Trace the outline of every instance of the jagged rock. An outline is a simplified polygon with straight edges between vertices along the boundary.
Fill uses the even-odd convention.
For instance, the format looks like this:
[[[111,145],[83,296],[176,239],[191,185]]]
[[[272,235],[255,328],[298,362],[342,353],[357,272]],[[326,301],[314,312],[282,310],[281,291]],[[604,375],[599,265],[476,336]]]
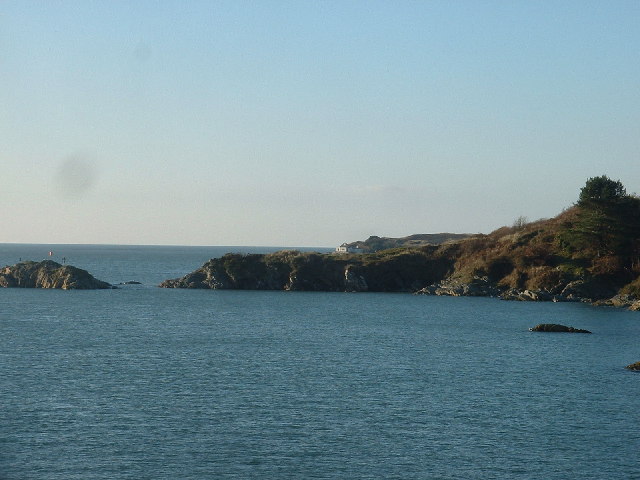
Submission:
[[[638,362],[636,362],[625,367],[626,368],[630,370],[636,371],[640,371],[640,361]]]
[[[543,290],[525,290],[521,293],[525,298],[529,298],[534,301],[551,301],[553,297],[550,293]]]
[[[539,324],[534,327],[528,329],[533,332],[556,332],[579,333],[592,333],[590,331],[562,325],[558,324]]]
[[[519,300],[519,297],[520,291],[516,289],[511,288],[503,292],[499,295],[499,298],[503,300],[507,300],[512,301]]]
[[[415,292],[415,294],[422,295],[434,295],[436,294],[437,286],[435,285],[429,285]]]
[[[39,262],[27,261],[11,266],[4,266],[0,272],[0,287],[12,288],[24,288],[69,289],[105,289],[114,288],[110,284],[96,279],[86,271],[69,265],[62,265],[49,259]]]
[[[618,294],[611,298],[610,301],[612,306],[617,307],[628,308],[632,306],[637,300],[635,296],[627,294]]]
[[[180,278],[167,280],[163,281],[159,286],[163,288],[183,288],[206,289],[223,289],[230,288],[231,283],[230,279],[222,269],[219,269],[213,258],[195,271]]]

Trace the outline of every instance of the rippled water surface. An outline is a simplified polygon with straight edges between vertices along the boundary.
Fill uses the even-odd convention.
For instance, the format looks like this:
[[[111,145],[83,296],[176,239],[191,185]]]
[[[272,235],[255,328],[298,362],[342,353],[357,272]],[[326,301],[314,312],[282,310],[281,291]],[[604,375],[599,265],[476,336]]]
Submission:
[[[640,376],[623,368],[640,359],[640,314],[578,304],[516,303],[480,298],[453,298],[382,294],[167,290],[152,286],[165,278],[185,274],[212,256],[209,251],[182,250],[182,255],[153,247],[108,247],[106,253],[77,252],[70,248],[68,256],[85,260],[72,262],[111,282],[140,279],[145,284],[103,291],[0,290],[0,479],[208,479],[212,478],[451,479],[639,479],[640,412]],[[554,322],[590,329],[593,335],[530,333],[527,328],[541,322]],[[17,246],[4,246],[2,264],[13,263]]]

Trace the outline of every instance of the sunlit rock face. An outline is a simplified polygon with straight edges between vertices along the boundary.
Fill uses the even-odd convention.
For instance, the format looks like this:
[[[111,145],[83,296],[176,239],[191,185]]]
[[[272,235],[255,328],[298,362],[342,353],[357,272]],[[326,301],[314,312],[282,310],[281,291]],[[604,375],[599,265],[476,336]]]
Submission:
[[[0,271],[0,287],[11,288],[39,288],[68,290],[73,289],[104,289],[113,288],[110,284],[96,279],[86,271],[69,265],[63,265],[49,260],[39,262],[27,261],[11,266],[5,266]]]

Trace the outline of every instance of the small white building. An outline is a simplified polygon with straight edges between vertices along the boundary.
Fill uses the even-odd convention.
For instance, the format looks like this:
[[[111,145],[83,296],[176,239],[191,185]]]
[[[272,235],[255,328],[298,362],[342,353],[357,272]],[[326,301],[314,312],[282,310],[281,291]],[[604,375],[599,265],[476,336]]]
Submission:
[[[335,248],[336,253],[362,253],[365,251],[361,248],[352,246],[350,246],[344,242],[343,244]]]

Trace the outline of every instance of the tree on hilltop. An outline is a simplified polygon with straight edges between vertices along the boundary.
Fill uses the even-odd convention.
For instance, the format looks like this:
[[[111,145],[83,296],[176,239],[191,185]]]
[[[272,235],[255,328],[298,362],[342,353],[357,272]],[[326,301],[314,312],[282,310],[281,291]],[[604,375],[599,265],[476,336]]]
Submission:
[[[579,212],[575,221],[563,235],[562,239],[566,246],[578,255],[613,256],[619,257],[623,264],[637,264],[640,250],[640,198],[626,193],[626,189],[619,180],[612,180],[605,175],[589,178],[581,190],[577,204]]]
[[[577,204],[582,207],[591,207],[608,203],[615,202],[627,197],[626,189],[619,180],[613,181],[605,175],[589,178],[584,186],[581,190]]]

